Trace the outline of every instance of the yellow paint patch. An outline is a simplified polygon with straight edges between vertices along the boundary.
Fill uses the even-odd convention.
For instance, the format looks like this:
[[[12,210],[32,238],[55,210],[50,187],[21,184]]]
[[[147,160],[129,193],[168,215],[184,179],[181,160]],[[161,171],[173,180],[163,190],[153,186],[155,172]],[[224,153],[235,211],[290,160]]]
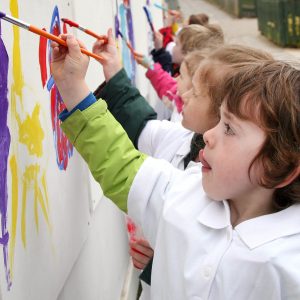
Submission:
[[[36,155],[37,157],[41,157],[43,153],[43,147],[42,142],[44,138],[44,132],[42,128],[39,120],[40,106],[36,105],[33,111],[32,116],[27,116],[24,122],[20,123],[19,126],[19,141],[27,146],[28,150],[31,155]]]
[[[51,232],[51,226],[49,221],[49,217],[47,205],[48,197],[46,193],[46,195],[42,192],[38,176],[40,172],[40,166],[38,164],[27,166],[23,175],[23,181],[22,204],[21,228],[22,241],[23,245],[26,249],[26,225],[27,197],[27,193],[30,188],[33,187],[34,195],[34,212],[36,227],[38,231],[39,228],[39,224],[38,205],[41,208],[44,218],[45,219],[49,229]]]
[[[20,100],[22,100],[22,90],[24,86],[23,72],[20,72],[22,68],[20,67],[22,66],[21,59],[20,35],[20,31],[18,26],[13,26],[13,34],[14,38],[13,49],[13,58],[12,62],[13,66],[13,75],[14,81],[13,85],[15,89],[16,94],[20,97]],[[10,3],[10,9],[13,17],[19,18],[18,1],[16,0],[11,0]]]
[[[17,235],[19,233],[17,229],[20,225],[21,237],[23,245],[26,248],[26,224],[27,202],[29,201],[28,194],[29,189],[33,189],[34,199],[34,211],[29,213],[30,217],[33,213],[37,230],[39,222],[38,215],[38,208],[40,207],[50,233],[52,229],[49,219],[49,208],[46,179],[45,177],[46,170],[40,170],[40,166],[37,164],[26,165],[24,173],[19,170],[18,163],[21,159],[26,164],[26,157],[24,160],[24,155],[20,156],[19,142],[25,144],[29,150],[29,154],[37,157],[41,157],[43,153],[42,142],[44,135],[39,119],[40,109],[39,105],[35,106],[31,116],[27,115],[23,104],[23,89],[25,85],[22,69],[20,37],[20,30],[18,26],[12,26],[13,30],[12,67],[12,76],[10,109],[11,117],[11,124],[10,128],[11,136],[11,157],[9,161],[11,172],[11,199],[12,210],[11,215],[11,225],[9,245],[9,256],[10,272],[11,278],[13,278],[14,260]],[[10,10],[12,16],[19,18],[18,0],[10,0]],[[19,195],[19,179],[22,178],[22,196]],[[27,116],[23,122],[23,115]],[[21,221],[17,219],[21,217]],[[19,203],[22,199],[22,203]]]

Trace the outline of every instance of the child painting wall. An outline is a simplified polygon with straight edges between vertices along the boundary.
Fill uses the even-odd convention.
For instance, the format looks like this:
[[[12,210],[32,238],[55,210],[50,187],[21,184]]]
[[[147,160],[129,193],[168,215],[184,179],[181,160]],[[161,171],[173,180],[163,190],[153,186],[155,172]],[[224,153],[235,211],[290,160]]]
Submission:
[[[0,26],[0,176],[0,299],[16,300],[44,300],[119,299],[122,294],[123,299],[131,299],[129,295],[134,295],[138,280],[133,276],[128,250],[128,242],[124,214],[107,199],[103,197],[101,188],[94,182],[85,164],[60,129],[58,115],[65,108],[51,75],[50,65],[51,49],[48,40],[1,19]],[[100,34],[106,34],[108,27],[115,29],[116,16],[128,39],[139,52],[147,54],[148,48],[147,43],[149,28],[143,10],[143,5],[147,4],[155,16],[153,21],[160,26],[162,13],[151,6],[151,1],[126,1],[60,0],[27,1],[23,0],[0,0],[0,11],[56,35],[67,32],[75,34],[91,52],[94,38],[62,22],[60,18],[68,18]],[[142,69],[136,63],[120,37],[116,37],[119,44],[124,66],[133,83],[142,88],[145,95],[150,87]],[[104,80],[101,64],[91,57],[87,78],[92,91]]]

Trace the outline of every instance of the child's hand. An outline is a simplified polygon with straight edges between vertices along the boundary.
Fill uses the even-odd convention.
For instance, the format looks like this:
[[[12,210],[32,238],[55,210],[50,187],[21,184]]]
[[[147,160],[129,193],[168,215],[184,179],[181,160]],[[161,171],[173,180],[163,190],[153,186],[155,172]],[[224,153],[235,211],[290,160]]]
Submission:
[[[156,50],[158,50],[162,48],[163,46],[163,36],[160,32],[156,31],[155,31],[153,35],[154,42],[154,46]]]
[[[112,32],[112,29],[110,28],[107,35],[108,39],[108,43],[106,44],[105,45],[103,40],[97,40],[94,44],[92,52],[103,57],[105,59],[102,61],[100,61],[103,67],[104,77],[105,75],[105,80],[108,81],[117,73],[122,69],[122,65],[120,61],[115,42]]]
[[[147,69],[152,69],[153,67],[153,61],[151,59],[144,55],[138,54],[135,53],[135,56],[134,56],[137,63]]]
[[[81,53],[80,47],[85,48],[83,44],[75,39],[73,35],[67,34],[63,34],[59,37],[66,41],[68,47],[63,46],[53,41],[51,43],[52,50],[51,71],[57,87],[61,95],[66,106],[69,111],[74,107],[89,94],[89,90],[85,82],[85,77],[89,62],[89,57],[86,55]]]
[[[130,252],[129,252],[132,258],[134,266],[138,269],[144,269],[150,260],[153,256],[153,249],[152,249],[147,241],[143,239],[141,239],[134,241],[130,241],[129,245],[130,247]]]

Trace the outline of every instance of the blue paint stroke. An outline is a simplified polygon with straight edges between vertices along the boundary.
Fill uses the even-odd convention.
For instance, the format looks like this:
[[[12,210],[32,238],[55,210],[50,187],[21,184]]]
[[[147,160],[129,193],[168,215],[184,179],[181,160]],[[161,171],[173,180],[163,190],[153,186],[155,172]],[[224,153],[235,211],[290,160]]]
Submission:
[[[122,56],[123,66],[129,78],[132,79],[132,72],[130,56],[130,52],[128,48],[127,47],[126,43],[122,38]],[[122,3],[119,8],[120,22],[121,27],[121,31],[124,37],[127,37],[127,32],[126,13],[126,9],[124,5]]]
[[[133,20],[131,11],[130,0],[128,0],[127,14],[126,15],[128,30],[128,34],[130,43],[132,46],[134,50],[135,48],[135,43],[133,25]],[[132,75],[131,79],[133,84],[135,85],[136,71],[136,62],[131,52],[130,53],[131,62],[132,70]]]
[[[8,261],[8,250],[9,234],[7,228],[7,205],[8,201],[7,186],[7,166],[10,144],[10,134],[9,129],[7,125],[8,101],[7,95],[8,93],[7,79],[8,75],[8,55],[5,46],[1,37],[1,21],[0,24],[0,91],[0,205],[1,227],[1,232],[0,243],[3,247],[3,256],[4,260],[5,274],[7,284],[7,288],[9,291],[12,284],[10,276],[10,271]]]
[[[51,115],[53,131],[53,135],[56,154],[56,160],[59,170],[66,170],[68,165],[69,158],[73,155],[73,147],[65,135],[62,131],[60,127],[60,121],[58,117],[59,113],[64,109],[64,104],[62,99],[59,93],[52,76],[51,76],[47,83],[47,88],[51,95]],[[59,35],[61,32],[60,20],[58,7],[55,5],[53,12],[51,20],[50,28],[49,32],[55,35]],[[51,61],[51,52],[52,50],[51,45],[51,41],[48,42],[49,64]]]
[[[133,31],[132,16],[130,7],[130,3],[127,8],[124,4],[120,4],[119,8],[119,12],[121,23],[121,30],[120,30],[126,38],[129,41],[133,48],[135,47],[135,44]],[[126,45],[126,41],[122,40],[122,57],[124,69],[126,70],[128,76],[131,80],[132,84],[135,85],[136,71],[136,63],[134,58],[132,54]]]

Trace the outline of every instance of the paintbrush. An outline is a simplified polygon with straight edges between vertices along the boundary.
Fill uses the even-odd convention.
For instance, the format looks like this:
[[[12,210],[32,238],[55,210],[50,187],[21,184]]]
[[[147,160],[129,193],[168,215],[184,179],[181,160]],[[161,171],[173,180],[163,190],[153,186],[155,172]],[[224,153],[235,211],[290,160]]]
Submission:
[[[0,11],[0,18],[9,22],[15,25],[32,32],[41,36],[43,36],[64,46],[67,47],[67,45],[65,41],[56,36],[36,27],[30,24],[24,22],[18,19],[8,15]],[[104,61],[104,58],[91,52],[90,52],[83,48],[80,48],[81,52],[100,61]]]
[[[143,6],[144,11],[146,15],[148,22],[153,33],[155,32],[154,26],[152,21],[150,12],[146,6]]]
[[[124,41],[129,49],[131,53],[136,60],[137,57],[141,57],[145,56],[136,52],[128,41],[124,36],[120,30],[115,31],[117,32],[117,36],[120,35],[120,36]]]
[[[135,52],[132,46],[131,45],[124,36],[120,30],[117,30],[117,35],[121,35],[120,36],[122,39],[124,41],[131,52],[133,56],[135,56]]]
[[[175,16],[179,16],[180,14],[178,11],[169,9],[166,8],[157,3],[154,3],[154,5],[155,7],[160,9],[164,11],[169,13],[170,15]]]
[[[107,37],[104,35],[99,35],[92,31],[79,25],[79,24],[73,21],[66,18],[61,18],[61,22],[62,21],[72,27],[74,27],[86,33],[87,34],[92,36],[99,40],[103,40],[106,44],[108,41]]]

